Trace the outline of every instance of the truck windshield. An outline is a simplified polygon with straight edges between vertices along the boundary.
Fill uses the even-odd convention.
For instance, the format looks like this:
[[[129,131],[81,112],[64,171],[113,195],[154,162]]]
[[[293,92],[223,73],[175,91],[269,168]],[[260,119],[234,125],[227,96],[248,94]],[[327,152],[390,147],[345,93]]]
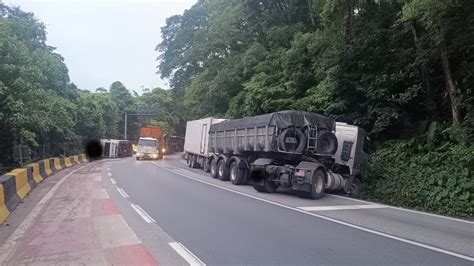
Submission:
[[[138,143],[138,145],[145,146],[156,146],[156,140],[150,140],[140,139]]]

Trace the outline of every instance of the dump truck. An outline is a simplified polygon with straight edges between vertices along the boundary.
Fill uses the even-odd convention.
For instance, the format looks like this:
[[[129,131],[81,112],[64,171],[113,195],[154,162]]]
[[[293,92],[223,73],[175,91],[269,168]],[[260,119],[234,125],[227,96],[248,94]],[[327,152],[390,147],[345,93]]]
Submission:
[[[296,111],[284,111],[264,115],[232,120],[228,120],[212,118],[212,121],[224,121],[212,124],[207,135],[202,133],[210,123],[208,118],[188,122],[185,140],[185,148],[188,166],[195,168],[202,168],[207,172],[211,172],[211,176],[223,180],[230,180],[233,184],[238,185],[250,183],[257,191],[266,192],[273,192],[278,187],[285,187],[298,191],[298,194],[315,199],[321,197],[324,191],[338,191],[342,190],[350,194],[356,194],[359,190],[368,156],[365,150],[366,143],[366,134],[364,130],[358,127],[344,123],[335,123],[333,119],[313,113]]]
[[[222,180],[229,180],[236,185],[250,183],[257,191],[270,193],[275,191],[279,186],[289,188],[300,192],[304,196],[315,199],[322,197],[325,187],[328,166],[333,162],[338,143],[334,132],[336,123],[333,119],[314,113],[298,111],[283,111],[263,115],[223,121],[218,123],[205,123],[209,126],[208,133],[199,135],[208,137],[207,142],[204,138],[198,143],[187,136],[198,134],[200,130],[206,133],[206,127],[197,128],[191,127],[186,129],[185,150],[192,145],[199,149],[202,155],[188,154],[187,160],[189,167],[201,167],[206,171],[210,171],[212,177]],[[188,126],[199,125],[198,120],[188,122]]]
[[[162,158],[165,151],[166,151],[163,144],[163,131],[160,127],[152,125],[147,125],[147,126],[140,128],[138,141],[137,145],[136,160],[145,159],[153,159],[157,160]]]

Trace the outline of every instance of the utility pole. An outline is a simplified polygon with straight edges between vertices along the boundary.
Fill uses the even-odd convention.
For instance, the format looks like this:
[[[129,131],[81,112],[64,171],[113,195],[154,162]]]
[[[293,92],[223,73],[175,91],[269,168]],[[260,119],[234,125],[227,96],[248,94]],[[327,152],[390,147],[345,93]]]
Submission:
[[[124,139],[127,140],[127,113],[125,113],[124,126]]]

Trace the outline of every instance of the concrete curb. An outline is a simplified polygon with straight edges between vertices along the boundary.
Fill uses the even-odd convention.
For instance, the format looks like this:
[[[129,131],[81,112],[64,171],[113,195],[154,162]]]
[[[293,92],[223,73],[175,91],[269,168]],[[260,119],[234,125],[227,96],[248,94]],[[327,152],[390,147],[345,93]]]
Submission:
[[[87,162],[88,162],[88,157],[84,154],[62,158],[53,158],[45,159],[35,163],[31,163],[21,168],[15,169],[1,176],[0,177],[0,224],[4,222],[9,215],[16,207],[28,194],[35,186],[49,176],[63,169]]]

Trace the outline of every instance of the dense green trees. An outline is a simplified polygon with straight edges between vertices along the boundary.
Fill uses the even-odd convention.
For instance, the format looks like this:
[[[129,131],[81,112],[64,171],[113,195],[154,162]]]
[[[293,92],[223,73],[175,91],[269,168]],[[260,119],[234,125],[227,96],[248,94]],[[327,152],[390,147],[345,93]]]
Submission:
[[[400,133],[400,127],[414,126],[419,120],[452,118],[453,123],[460,123],[472,102],[472,58],[469,52],[474,40],[472,32],[473,8],[471,1],[427,0],[395,1],[348,1],[326,0],[302,1],[200,1],[182,15],[170,17],[162,31],[164,40],[156,47],[161,53],[159,67],[161,75],[169,79],[176,95],[184,99],[185,115],[192,117],[214,114],[237,117],[290,108],[318,111],[361,126],[377,137],[393,136]]]
[[[474,183],[468,182],[456,191],[450,189],[466,177],[472,181],[474,172],[466,166],[474,164],[472,149],[473,130],[474,38],[474,2],[469,0],[420,0],[386,1],[365,0],[253,1],[200,0],[183,14],[170,17],[162,31],[163,41],[156,47],[161,54],[158,67],[163,78],[169,78],[177,103],[182,103],[180,115],[189,119],[210,115],[237,117],[260,114],[285,109],[307,110],[322,113],[359,126],[369,132],[373,145],[371,172],[367,178],[368,194],[372,198],[393,203],[445,212],[450,208],[441,206],[454,206],[452,213],[464,215],[472,214],[474,210],[460,211],[461,207],[474,203]],[[410,200],[401,203],[400,196],[421,189],[420,185],[427,180],[431,183],[421,201],[410,204]],[[451,166],[447,160],[439,160],[444,157],[463,158],[464,165]],[[446,177],[448,173],[457,173],[460,167],[462,174],[452,180]],[[441,165],[430,167],[421,161],[431,161]],[[463,197],[463,203],[450,204],[458,197]],[[388,165],[388,161],[399,161],[398,166]],[[407,168],[418,173],[405,172]],[[389,186],[392,190],[382,193]],[[416,184],[407,180],[418,180]]]
[[[114,82],[109,89],[101,88],[96,89],[96,93],[78,89],[76,85],[70,82],[67,68],[62,57],[46,44],[46,35],[45,26],[30,13],[26,13],[16,8],[11,8],[0,3],[0,129],[0,171],[14,165],[13,156],[13,148],[15,144],[25,143],[33,150],[32,159],[37,159],[41,156],[55,156],[67,153],[80,152],[84,143],[90,139],[111,138],[123,138],[124,128],[124,112],[133,112],[138,105],[157,105],[164,111],[171,111],[171,93],[158,88],[142,97],[133,97],[121,82]],[[136,139],[139,124],[149,121],[137,121],[136,117],[129,117],[129,139]],[[157,121],[170,128],[174,122],[172,116],[156,117]]]

